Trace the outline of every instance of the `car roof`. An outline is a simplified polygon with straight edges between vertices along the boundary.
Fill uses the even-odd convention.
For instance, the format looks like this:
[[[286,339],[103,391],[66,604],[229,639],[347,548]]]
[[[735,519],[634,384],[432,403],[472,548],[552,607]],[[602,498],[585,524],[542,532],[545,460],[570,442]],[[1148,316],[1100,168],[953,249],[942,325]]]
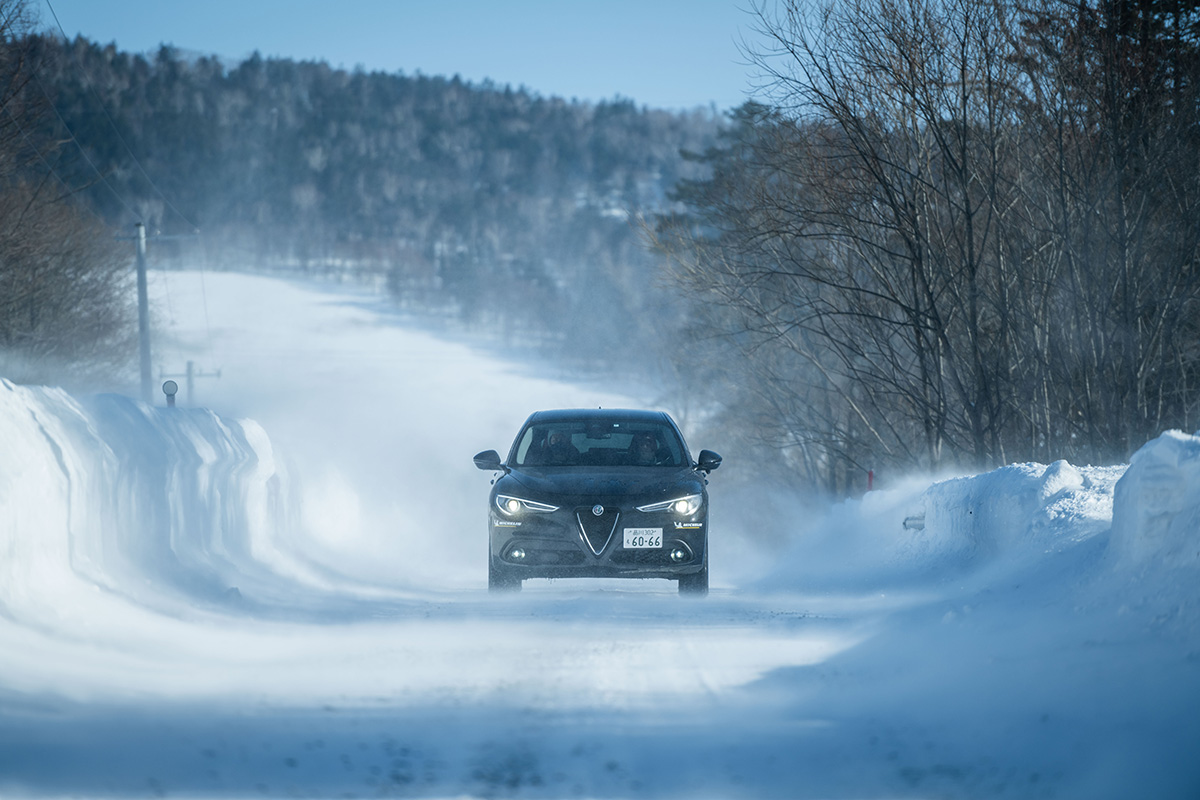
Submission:
[[[526,424],[557,422],[567,422],[585,420],[592,421],[599,419],[626,422],[640,421],[645,422],[671,422],[669,415],[661,411],[626,409],[563,409],[538,411],[531,414]]]

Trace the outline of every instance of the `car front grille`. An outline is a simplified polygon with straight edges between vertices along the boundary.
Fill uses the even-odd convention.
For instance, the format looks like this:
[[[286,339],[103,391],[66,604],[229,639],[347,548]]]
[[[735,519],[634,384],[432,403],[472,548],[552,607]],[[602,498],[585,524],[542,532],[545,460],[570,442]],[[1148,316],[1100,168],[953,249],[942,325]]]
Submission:
[[[620,512],[614,508],[604,508],[603,513],[598,516],[593,512],[593,507],[577,508],[576,515],[584,540],[594,554],[598,556],[603,552],[610,542],[620,517]]]

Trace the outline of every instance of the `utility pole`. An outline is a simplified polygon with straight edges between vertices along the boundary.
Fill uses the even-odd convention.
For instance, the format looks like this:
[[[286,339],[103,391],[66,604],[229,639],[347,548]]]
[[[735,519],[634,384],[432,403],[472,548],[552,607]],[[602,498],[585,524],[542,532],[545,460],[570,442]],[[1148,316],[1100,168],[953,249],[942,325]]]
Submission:
[[[139,221],[136,225],[137,233],[137,279],[141,386],[143,399],[147,404],[152,403],[150,338],[146,265],[146,234],[144,224]]]
[[[151,372],[150,326],[147,277],[147,236],[144,222],[135,222],[136,232],[134,238],[136,242],[136,263],[138,307],[140,372],[142,399],[149,404],[153,403],[153,394]],[[198,232],[182,236],[172,236],[154,235],[155,239],[183,238],[198,235]],[[131,237],[122,236],[118,240],[127,240]],[[200,373],[200,376],[206,377],[212,374]],[[219,369],[215,376],[220,376]],[[191,393],[189,384],[189,400]]]

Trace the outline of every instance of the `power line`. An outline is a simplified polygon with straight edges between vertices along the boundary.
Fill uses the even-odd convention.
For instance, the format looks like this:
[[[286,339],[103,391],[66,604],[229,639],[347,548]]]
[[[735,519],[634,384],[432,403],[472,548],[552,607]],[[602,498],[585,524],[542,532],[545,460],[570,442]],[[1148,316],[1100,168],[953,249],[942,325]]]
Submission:
[[[50,0],[44,0],[63,39],[65,49],[70,53],[71,58],[83,84],[91,95],[118,140],[139,172],[166,206],[194,232],[198,233],[198,227],[174,205],[147,172],[120,131],[99,94],[70,44],[69,38]],[[117,199],[135,218],[144,223],[144,216],[132,208],[108,181],[84,150],[39,79],[38,83],[58,118],[83,157]],[[202,301],[205,319],[206,334],[211,348],[211,333],[204,280],[204,270],[201,271]],[[170,305],[169,279],[164,288]],[[176,237],[154,236],[155,239]]]
[[[29,133],[22,124],[20,120],[7,105],[4,105],[4,112],[17,129],[28,148],[45,167],[49,176],[53,177],[62,187],[64,194],[51,202],[58,202],[76,193],[75,189],[60,175],[56,167],[46,157],[45,153],[31,139]],[[97,212],[85,204],[80,204],[81,208],[98,222],[107,225]]]
[[[50,107],[68,135],[69,139],[75,146],[83,158],[99,179],[103,183],[122,206],[140,221],[144,221],[140,212],[133,208],[107,179],[87,153],[56,106],[53,99],[48,92],[35,71],[33,75],[33,79],[46,98]]]
[[[50,0],[44,0],[62,37],[84,85],[95,100],[97,105],[112,129],[114,134],[137,169],[161,200],[193,231],[198,231],[198,227],[173,204],[146,171],[119,130],[86,72],[70,45],[70,41]],[[74,142],[76,140],[73,133],[55,107],[55,113],[63,123]],[[100,174],[93,163],[85,154],[89,164]],[[142,215],[133,212],[140,220]],[[130,207],[122,201],[126,208]]]

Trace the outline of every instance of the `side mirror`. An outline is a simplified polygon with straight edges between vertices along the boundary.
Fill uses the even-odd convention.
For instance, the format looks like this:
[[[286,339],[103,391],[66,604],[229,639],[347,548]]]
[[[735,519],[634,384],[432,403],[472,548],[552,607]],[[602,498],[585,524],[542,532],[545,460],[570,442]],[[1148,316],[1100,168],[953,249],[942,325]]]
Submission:
[[[494,450],[489,450],[478,453],[474,458],[474,465],[481,470],[498,471],[503,469],[499,454]]]
[[[718,468],[722,462],[722,457],[718,454],[709,450],[701,450],[698,456],[697,468],[705,472],[710,472]]]

